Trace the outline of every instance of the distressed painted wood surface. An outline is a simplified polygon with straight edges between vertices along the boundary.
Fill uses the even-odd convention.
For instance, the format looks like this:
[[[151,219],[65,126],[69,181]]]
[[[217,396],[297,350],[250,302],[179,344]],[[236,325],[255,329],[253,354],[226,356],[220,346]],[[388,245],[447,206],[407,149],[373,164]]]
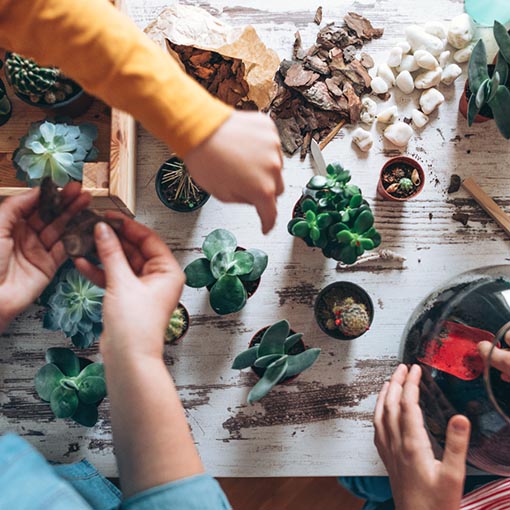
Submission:
[[[204,236],[216,227],[232,229],[242,246],[262,248],[269,253],[269,266],[258,291],[241,313],[227,317],[215,316],[209,306],[206,291],[186,289],[182,298],[192,315],[192,328],[182,343],[166,350],[167,364],[179,387],[198,448],[210,473],[221,476],[376,475],[385,472],[372,444],[371,414],[378,390],[397,363],[402,331],[412,310],[434,288],[458,272],[485,265],[508,263],[510,255],[503,231],[462,191],[454,195],[445,194],[451,173],[474,177],[507,212],[510,205],[509,173],[510,147],[490,123],[469,128],[456,110],[462,83],[460,79],[453,89],[443,88],[448,101],[427,127],[412,139],[406,153],[422,161],[428,177],[424,192],[414,201],[404,204],[384,202],[376,196],[377,175],[386,158],[400,152],[385,143],[376,127],[376,143],[368,156],[353,150],[347,128],[325,149],[326,160],[340,159],[354,174],[353,182],[361,186],[374,209],[378,228],[384,237],[383,246],[407,257],[402,268],[381,263],[338,273],[334,263],[287,235],[286,224],[302,187],[313,173],[312,163],[294,158],[285,160],[286,191],[279,202],[278,226],[266,237],[262,236],[255,211],[248,206],[224,205],[213,199],[200,211],[187,215],[172,213],[159,203],[154,190],[154,174],[170,151],[140,128],[138,139],[137,218],[158,231],[184,266],[197,256]],[[0,343],[1,430],[13,430],[25,436],[53,460],[71,461],[85,456],[110,476],[115,470],[107,401],[101,408],[101,422],[90,431],[52,418],[49,408],[35,397],[32,379],[48,346],[67,345],[62,336],[41,330],[40,310],[33,308],[16,320]],[[306,343],[324,349],[317,365],[290,384],[274,390],[270,396],[252,407],[244,403],[254,379],[252,373],[239,373],[229,368],[234,356],[245,347],[257,329],[282,318],[289,319],[294,330],[305,332]],[[286,1],[212,0],[203,6],[235,25],[253,23],[263,40],[283,57],[289,55],[296,27],[301,30],[305,45],[311,44],[318,27],[312,22],[317,5],[305,0]],[[382,59],[407,24],[450,19],[462,11],[462,1],[432,0],[366,0],[357,2],[324,0],[324,21],[338,20],[349,10],[359,11],[385,30],[385,36],[367,47],[376,60]],[[375,320],[369,333],[351,342],[337,342],[323,335],[314,322],[312,308],[316,292],[334,280],[348,280],[364,286],[375,303]],[[164,6],[163,0],[131,0],[131,14],[143,28]],[[403,115],[418,98],[395,96]],[[469,213],[469,223],[465,227],[451,219],[453,212]]]

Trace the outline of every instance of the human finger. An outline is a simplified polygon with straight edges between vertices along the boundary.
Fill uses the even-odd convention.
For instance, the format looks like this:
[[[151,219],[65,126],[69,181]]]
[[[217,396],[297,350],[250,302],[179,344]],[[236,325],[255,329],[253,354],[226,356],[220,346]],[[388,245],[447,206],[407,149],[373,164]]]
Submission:
[[[78,271],[95,285],[102,288],[106,288],[106,278],[104,270],[103,270],[83,257],[80,257],[73,260],[73,262]]]
[[[383,385],[383,386],[377,398],[376,405],[375,405],[373,422],[374,426],[374,442],[378,450],[387,448],[387,439],[383,421],[384,405],[389,385],[387,380]]]
[[[0,204],[0,228],[12,229],[20,220],[28,218],[37,206],[40,193],[40,188],[35,188],[18,195],[9,197]]]
[[[389,386],[384,403],[384,408],[383,419],[388,435],[390,441],[397,446],[401,443],[400,420],[400,402],[403,389],[403,385],[406,379],[408,372],[406,365],[400,364],[391,377]]]
[[[276,201],[274,194],[272,197],[266,196],[268,197],[258,201],[255,205],[262,224],[262,231],[265,235],[272,229],[276,221],[277,212]]]
[[[449,421],[446,434],[446,440],[442,463],[442,467],[447,474],[454,475],[460,475],[464,478],[467,453],[469,444],[470,432],[470,423],[467,417],[460,415],[455,415]]]
[[[478,349],[480,354],[485,361],[490,363],[491,366],[501,371],[504,375],[509,376],[510,374],[510,351],[508,351],[495,347],[491,354],[492,346],[492,342],[483,341],[478,344]]]

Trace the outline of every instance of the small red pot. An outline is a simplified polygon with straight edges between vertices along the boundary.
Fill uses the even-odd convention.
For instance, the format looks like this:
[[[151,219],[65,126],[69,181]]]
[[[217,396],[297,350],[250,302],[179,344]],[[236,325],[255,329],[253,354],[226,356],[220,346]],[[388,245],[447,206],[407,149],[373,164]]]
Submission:
[[[383,199],[391,201],[404,202],[414,198],[421,193],[425,183],[425,174],[423,169],[417,161],[411,158],[404,156],[399,156],[390,159],[386,162],[381,171],[377,187],[377,191]],[[387,168],[396,163],[404,163],[418,170],[420,177],[420,184],[416,192],[411,196],[404,198],[398,198],[388,193],[384,187],[382,177]]]
[[[459,102],[459,111],[466,120],[468,116],[468,101],[467,94],[468,84],[468,80],[466,80],[464,90]],[[479,114],[474,118],[474,123],[481,123],[486,122],[493,119]]]

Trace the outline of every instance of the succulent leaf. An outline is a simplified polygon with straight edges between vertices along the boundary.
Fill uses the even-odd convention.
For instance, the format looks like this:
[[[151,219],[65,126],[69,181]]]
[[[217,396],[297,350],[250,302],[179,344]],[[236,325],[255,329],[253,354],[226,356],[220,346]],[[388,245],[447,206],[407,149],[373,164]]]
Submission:
[[[268,264],[268,255],[263,251],[259,249],[253,248],[249,249],[244,252],[252,255],[253,259],[253,268],[248,274],[244,274],[239,277],[244,281],[254,281],[259,279],[262,275],[266,269]]]
[[[300,342],[304,334],[300,333],[296,333],[287,337],[284,343],[284,352],[288,354],[291,349]]]
[[[234,252],[232,251],[222,250],[215,253],[210,262],[210,266],[211,272],[213,276],[216,280],[227,274],[234,261]]]
[[[72,377],[77,376],[80,372],[80,366],[79,359],[71,349],[54,347],[47,349],[45,357],[47,363],[56,365],[65,376]]]
[[[251,252],[247,251],[240,251],[234,253],[233,262],[228,271],[228,274],[237,276],[248,275],[254,269],[255,258]]]
[[[98,419],[98,409],[96,405],[88,405],[84,403],[80,402],[75,412],[72,416],[72,419],[79,424],[88,427],[93,427],[97,423]]]
[[[269,366],[266,370],[263,376],[255,385],[250,392],[247,399],[250,404],[259,400],[269,393],[269,392],[280,380],[284,378],[287,370],[288,362],[286,358],[283,363]]]
[[[310,348],[301,353],[293,356],[289,356],[287,360],[288,361],[288,365],[285,377],[292,377],[299,374],[313,365],[317,359],[321,351],[321,348]]]
[[[193,288],[198,288],[205,287],[214,283],[216,279],[215,278],[211,271],[209,259],[201,258],[190,263],[184,270],[186,278],[186,285]]]
[[[54,415],[58,418],[69,418],[74,414],[78,406],[78,396],[75,390],[60,385],[55,388],[50,397],[50,405]]]
[[[105,398],[106,394],[106,386],[104,377],[96,376],[88,376],[81,379],[79,385],[78,394],[80,401],[86,404],[94,404]]]
[[[489,105],[493,113],[496,124],[500,132],[506,139],[510,139],[510,91],[505,85],[500,85],[498,88],[494,97],[490,100]]]
[[[258,356],[263,356],[271,354],[285,354],[284,347],[284,343],[290,331],[290,324],[285,319],[270,326],[265,332],[260,342]]]
[[[60,382],[65,376],[59,368],[54,364],[51,363],[43,366],[37,373],[35,379],[35,388],[37,393],[42,400],[49,402],[53,391],[60,386]]]
[[[216,229],[206,237],[202,246],[202,249],[208,260],[212,260],[213,256],[220,251],[229,251],[234,252],[237,246],[237,241],[234,235],[230,232],[224,229]]]
[[[484,42],[480,39],[475,46],[472,51],[468,66],[469,86],[472,93],[476,95],[482,83],[489,78],[487,67],[487,55]]]
[[[218,279],[211,289],[210,294],[210,304],[214,311],[220,315],[225,315],[230,313],[234,313],[242,309],[246,303],[247,297],[246,291],[240,279],[236,276],[225,275]]]
[[[241,370],[253,366],[258,356],[258,344],[248,349],[237,355],[232,364],[232,369],[237,369]]]
[[[285,357],[285,358],[288,357],[284,354],[269,354],[271,355],[262,356],[256,359],[253,366],[260,368],[266,368],[274,362]]]
[[[493,29],[494,35],[500,51],[500,53],[509,65],[510,63],[510,37],[505,26],[496,20],[495,20]]]
[[[310,228],[307,222],[303,220],[301,220],[294,224],[294,226],[290,229],[292,230],[292,234],[298,237],[303,238],[307,237],[308,236],[310,232]]]

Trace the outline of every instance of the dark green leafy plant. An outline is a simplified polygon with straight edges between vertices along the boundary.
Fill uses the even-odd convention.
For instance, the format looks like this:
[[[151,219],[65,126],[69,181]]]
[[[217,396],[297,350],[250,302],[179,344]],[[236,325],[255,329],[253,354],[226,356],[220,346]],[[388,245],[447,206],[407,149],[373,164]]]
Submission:
[[[319,356],[321,349],[315,348],[307,349],[297,354],[291,354],[292,350],[301,341],[303,333],[290,334],[290,325],[285,319],[272,325],[265,331],[259,344],[253,346],[239,354],[233,362],[232,368],[240,370],[251,367],[259,368],[264,370],[263,375],[248,394],[248,403],[252,403],[261,399],[277,384],[283,380],[297,375],[311,367]]]
[[[210,289],[210,304],[214,311],[221,315],[233,313],[242,309],[245,305],[248,297],[245,284],[256,281],[260,278],[267,266],[268,258],[266,253],[258,249],[238,250],[236,237],[227,230],[217,229],[209,234],[204,241],[202,249],[206,257],[195,260],[185,268],[186,284],[190,287],[197,288],[206,287]]]
[[[71,350],[63,348],[49,348],[45,357],[47,363],[37,373],[35,377],[35,389],[40,398],[49,403],[54,414],[58,418],[70,418],[82,425],[92,427],[98,421],[98,412],[97,408],[106,395],[106,388],[104,372],[104,367],[102,363],[93,363],[83,358],[78,358]]]
[[[288,223],[288,230],[291,235],[302,238],[308,246],[321,248],[324,255],[349,264],[354,263],[358,257],[366,251],[378,247],[381,242],[381,237],[373,225],[374,219],[369,205],[363,198],[360,188],[349,183],[351,178],[350,173],[339,164],[335,163],[327,166],[328,176],[314,176],[307,185],[306,192],[299,204],[301,210],[299,214]]]
[[[494,27],[494,33],[499,49],[495,66],[491,76],[487,63],[487,55],[484,41],[479,39],[472,52],[469,63],[468,72],[469,88],[472,94],[468,104],[468,125],[472,125],[476,117],[484,107],[489,107],[499,130],[506,139],[510,139],[510,91],[509,87],[510,63],[510,37],[503,25],[495,20]]]

